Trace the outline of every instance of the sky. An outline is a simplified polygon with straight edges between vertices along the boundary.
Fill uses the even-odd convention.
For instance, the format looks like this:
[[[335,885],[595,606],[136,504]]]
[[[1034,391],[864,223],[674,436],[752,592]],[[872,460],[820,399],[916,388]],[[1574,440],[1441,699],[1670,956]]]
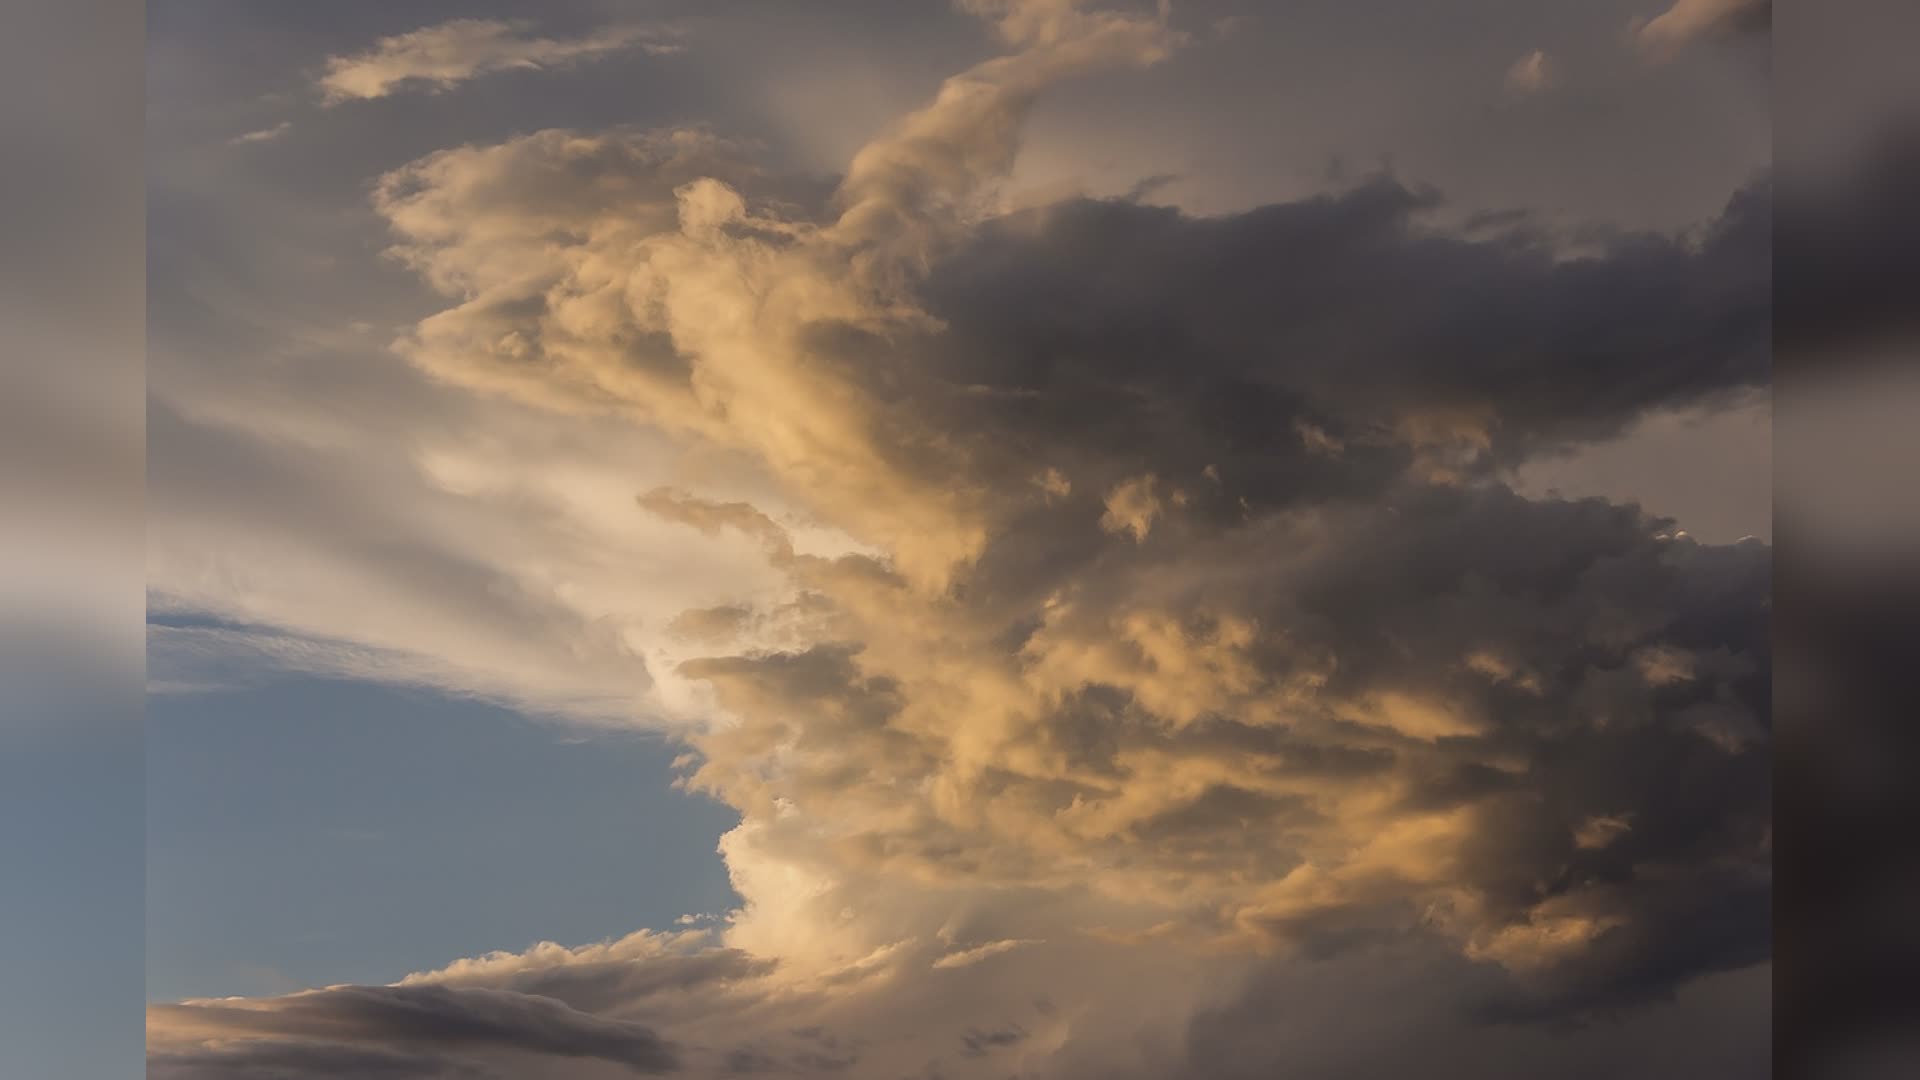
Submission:
[[[724,912],[735,901],[712,847],[731,822],[721,807],[673,792],[669,750],[645,734],[570,739],[515,713],[410,689],[363,682],[278,676],[221,693],[155,694],[148,722],[164,733],[147,757],[147,922],[151,937],[149,997],[161,1000],[398,978],[484,944],[593,940],[626,934],[635,922],[670,926],[681,915]]]
[[[1767,1076],[1771,964],[1771,11],[1755,0],[1422,3],[1007,0],[912,3],[255,4],[181,1],[148,9],[147,979],[149,1068],[155,1077],[817,1076],[951,1078]]]

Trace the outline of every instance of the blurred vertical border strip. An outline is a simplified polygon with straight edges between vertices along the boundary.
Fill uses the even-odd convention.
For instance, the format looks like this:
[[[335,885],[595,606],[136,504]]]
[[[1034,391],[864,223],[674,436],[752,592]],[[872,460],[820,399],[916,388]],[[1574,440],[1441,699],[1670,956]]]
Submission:
[[[1911,57],[1920,35],[1920,5],[1907,0],[1780,0],[1775,6],[1775,460],[1776,560],[1775,1049],[1776,1075],[1787,1078],[1920,1077],[1920,928],[1920,851],[1912,837],[1920,816],[1920,787],[1913,779],[1920,742],[1920,499],[1912,480],[1920,457],[1920,161],[1920,68]]]
[[[143,1074],[143,774],[144,190],[142,160],[145,10],[139,0],[12,0],[0,14],[0,411],[0,1076],[30,1080],[109,1080]]]

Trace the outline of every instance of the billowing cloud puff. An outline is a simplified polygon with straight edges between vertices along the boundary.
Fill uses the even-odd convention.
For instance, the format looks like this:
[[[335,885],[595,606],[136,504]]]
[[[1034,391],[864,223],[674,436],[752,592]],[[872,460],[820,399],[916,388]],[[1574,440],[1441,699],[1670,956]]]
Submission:
[[[1570,442],[1613,434],[1652,405],[1688,403],[1764,383],[1768,374],[1767,185],[1744,191],[1697,237],[1613,236],[1599,254],[1571,257],[1530,233],[1471,238],[1424,227],[1420,212],[1433,198],[1382,178],[1342,194],[1211,220],[1129,203],[1080,201],[971,224],[906,295],[892,281],[925,254],[896,259],[807,218],[757,216],[746,193],[773,186],[730,159],[731,148],[699,133],[542,133],[490,148],[447,151],[387,177],[378,199],[402,236],[396,252],[462,301],[421,325],[405,349],[438,377],[560,408],[622,411],[648,423],[765,457],[821,514],[890,549],[903,572],[933,582],[979,554],[990,529],[1053,492],[1030,482],[1037,462],[1067,489],[1144,499],[1149,452],[1173,458],[1191,482],[1212,465],[1221,491],[1269,502],[1348,484],[1381,484],[1414,463],[1430,477],[1476,474]],[[933,215],[949,233],[967,216],[954,209]],[[691,176],[731,171],[738,184]],[[957,196],[935,187],[935,210]]]
[[[530,36],[526,21],[462,18],[381,39],[363,52],[329,57],[318,83],[324,105],[381,98],[412,89],[443,91],[482,75],[507,70],[559,67],[580,63],[630,49],[666,53],[679,47],[658,31],[640,27],[613,27],[580,37],[559,39]]]
[[[744,905],[718,930],[479,958],[385,988],[165,1007],[159,1061],[296,1052],[316,1041],[457,1072],[478,1038],[543,1057],[540,1076],[676,1067],[691,1075],[1158,1077],[1287,1071],[1359,1077],[1407,1067],[1409,1040],[1461,1048],[1474,1076],[1533,1076],[1576,1053],[1608,1075],[1650,1075],[1629,1037],[1545,1042],[1541,1023],[1621,1013],[1677,994],[1752,1009],[1751,969],[1769,955],[1769,549],[1700,545],[1631,505],[1519,497],[1504,481],[1519,464],[1618,433],[1648,411],[1749,393],[1769,380],[1768,183],[1737,192],[1717,219],[1685,235],[1597,234],[1575,246],[1531,227],[1446,227],[1431,213],[1439,197],[1384,176],[1326,195],[1211,219],[1119,199],[996,211],[1024,113],[1047,84],[1081,70],[1151,64],[1181,44],[1158,17],[1035,1],[979,4],[1014,51],[949,79],[933,102],[860,151],[833,190],[760,171],[747,148],[706,132],[548,132],[430,155],[381,179],[374,204],[393,226],[396,255],[450,300],[396,346],[433,378],[533,409],[654,428],[675,442],[750,460],[773,492],[769,506],[686,482],[636,486],[623,508],[650,527],[738,543],[778,585],[689,607],[666,623],[680,659],[653,670],[688,746],[685,783],[740,812],[721,848]],[[1359,1049],[1299,1025],[1317,996],[1347,1001]],[[389,1019],[427,1001],[433,1026]],[[580,1030],[568,1061],[549,1031]]]

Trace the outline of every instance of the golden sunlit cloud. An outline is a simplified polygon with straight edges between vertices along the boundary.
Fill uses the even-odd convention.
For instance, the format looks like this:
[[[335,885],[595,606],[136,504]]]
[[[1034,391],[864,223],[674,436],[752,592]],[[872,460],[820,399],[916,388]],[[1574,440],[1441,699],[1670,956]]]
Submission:
[[[687,744],[683,784],[738,811],[720,849],[742,904],[717,927],[475,957],[386,986],[153,1007],[156,1076],[341,1054],[339,1069],[454,1076],[469,1057],[562,1076],[773,1071],[883,1077],[1209,1075],[1190,1035],[1269,985],[1311,985],[1319,962],[1360,987],[1388,955],[1459,981],[1486,1012],[1573,1016],[1639,1002],[1763,958],[1766,804],[1765,547],[1700,545],[1631,505],[1519,497],[1501,479],[1521,462],[1616,433],[1648,409],[1765,384],[1767,280],[1749,264],[1768,191],[1757,183],[1697,236],[1633,236],[1579,261],[1522,238],[1475,239],[1429,223],[1430,197],[1389,178],[1227,219],[1116,200],[1067,199],[1005,213],[999,199],[1036,101],[1071,76],[1145,70],[1195,46],[1162,8],[1099,9],[1066,0],[966,0],[1009,51],[964,70],[851,158],[831,195],[758,164],[752,146],[703,130],[546,130],[432,153],[381,175],[371,195],[398,259],[445,303],[393,343],[414,372],[532,429],[624,431],[619,470],[554,441],[523,459],[513,432],[421,440],[420,466],[449,505],[440,529],[513,556],[486,575],[544,636],[516,642],[511,620],[419,602],[386,633],[354,630],[351,608],[372,589],[343,568],[310,594],[241,589],[262,616],[350,642],[303,666],[369,675],[412,640],[411,679],[670,733]],[[555,41],[469,20],[387,40],[328,68],[330,101],[645,45],[637,35]],[[180,594],[212,595],[218,575],[164,544],[155,562]],[[462,533],[463,498],[537,510]],[[1550,84],[1546,54],[1531,53],[1508,79],[1528,93]]]

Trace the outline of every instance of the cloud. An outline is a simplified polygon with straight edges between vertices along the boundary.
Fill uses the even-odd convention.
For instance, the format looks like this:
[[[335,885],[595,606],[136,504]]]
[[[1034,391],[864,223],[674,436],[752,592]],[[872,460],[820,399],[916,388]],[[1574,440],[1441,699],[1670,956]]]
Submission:
[[[709,536],[716,536],[724,529],[731,529],[757,540],[765,547],[769,560],[778,565],[792,560],[792,546],[786,530],[747,502],[717,503],[700,499],[669,488],[660,488],[640,496],[638,502],[642,508],[669,520],[690,526]]]
[[[538,480],[542,503],[522,495],[513,474],[470,446],[437,458],[436,467],[365,467],[360,455],[383,453],[374,424],[364,449],[326,454],[261,443],[224,426],[191,424],[159,402],[148,428],[158,449],[150,476],[168,504],[155,513],[148,579],[155,613],[217,611],[229,626],[157,630],[152,643],[159,666],[177,681],[232,681],[267,666],[436,687],[602,722],[630,722],[647,711],[648,659],[627,632],[637,605],[623,585],[586,593],[585,580],[613,572],[605,545],[618,542],[618,518],[569,542],[568,484],[579,498],[606,480],[595,476],[604,461],[563,481],[554,473]],[[613,489],[639,535],[649,530],[622,480]],[[486,479],[477,489],[458,482],[465,468]]]
[[[618,408],[647,423],[762,457],[816,514],[889,551],[908,576],[936,582],[974,558],[1003,515],[1023,512],[1035,467],[1054,470],[1070,491],[1112,491],[1150,471],[1144,447],[1173,456],[1161,480],[1191,485],[1208,465],[1224,478],[1225,507],[1303,485],[1383,481],[1413,462],[1430,477],[1511,467],[1541,451],[1616,435],[1651,406],[1706,402],[1765,382],[1768,367],[1767,184],[1756,184],[1697,236],[1616,235],[1595,255],[1567,259],[1533,236],[1455,237],[1423,223],[1430,197],[1381,178],[1342,193],[1224,218],[1189,218],[1169,208],[1084,200],[943,230],[952,238],[911,297],[900,280],[926,253],[889,254],[838,231],[863,213],[769,218],[750,206],[779,207],[779,186],[726,159],[724,147],[697,133],[543,133],[491,147],[438,154],[383,181],[378,204],[399,232],[398,254],[463,301],[422,323],[404,349],[428,372],[463,385],[570,411]],[[580,238],[573,248],[547,248],[543,231],[558,228]],[[1292,424],[1321,433],[1314,445],[1344,450],[1308,454]],[[911,369],[883,364],[889,350],[921,357]],[[704,169],[741,177],[739,189],[694,175]],[[1152,362],[1171,348],[1188,358],[1179,366]]]
[[[1183,44],[1158,16],[1034,0],[975,4],[1012,51],[963,72],[858,153],[832,187],[764,170],[746,147],[705,131],[547,131],[438,152],[388,173],[373,188],[397,258],[445,301],[395,346],[419,374],[526,428],[413,445],[446,521],[381,535],[378,565],[437,567],[418,603],[390,576],[415,638],[472,672],[500,665],[506,626],[540,626],[512,683],[533,700],[633,676],[688,747],[683,783],[740,813],[720,847],[743,905],[715,930],[467,960],[400,984],[516,995],[626,1026],[604,1033],[611,1065],[657,1032],[692,1075],[759,1069],[808,1075],[1122,1077],[1395,1073],[1405,1045],[1489,1046],[1475,1075],[1528,1077],[1592,1053],[1616,1076],[1644,1073],[1658,1040],[1543,1042],[1547,1028],[1631,1013],[1638,1032],[1687,993],[1746,1017],[1754,1002],[1727,982],[1767,961],[1769,934],[1770,549],[1700,544],[1629,503],[1522,497],[1507,482],[1527,462],[1618,435],[1652,411],[1733,401],[1770,380],[1769,181],[1735,192],[1716,219],[1676,235],[1595,230],[1578,248],[1527,229],[1461,230],[1444,224],[1439,195],[1389,176],[1224,217],[1090,198],[1000,211],[1024,118],[1047,87],[1076,73],[1153,65]],[[163,1012],[176,1055],[216,1052],[243,1010],[256,1036],[309,1041],[343,1030],[313,1019],[390,997],[364,990]],[[272,580],[276,612],[363,642],[381,630]],[[320,482],[299,487],[304,521],[347,514],[344,500]],[[674,600],[589,607],[596,588],[642,592],[631,574]],[[608,448],[597,468],[584,448],[527,434],[592,431]],[[440,1052],[387,1026],[373,1042],[396,1053]],[[477,534],[464,507],[497,503]],[[691,576],[676,564],[725,549]]]
[[[268,128],[247,132],[236,136],[229,140],[232,144],[239,145],[271,141],[279,139],[292,129],[292,122],[284,120]]]
[[[1667,55],[1697,41],[1731,35],[1770,32],[1772,15],[1772,0],[1675,0],[1671,7],[1653,18],[1636,20],[1632,29],[1638,43],[1650,52]]]
[[[967,488],[939,491],[915,481],[911,465],[950,452],[937,438],[907,447],[892,445],[913,419],[873,415],[874,392],[841,373],[813,366],[816,334],[839,334],[852,344],[929,325],[906,291],[918,268],[960,240],[1012,163],[1020,122],[1044,86],[1084,70],[1156,63],[1175,41],[1158,19],[1043,4],[1008,7],[1002,27],[1028,47],[949,78],[932,104],[908,116],[856,154],[827,207],[787,217],[765,178],[738,160],[738,148],[696,132],[582,134],[552,130],[493,147],[446,151],[389,174],[377,185],[376,208],[395,226],[397,255],[465,303],[422,323],[407,350],[424,369],[463,383],[577,409],[620,404],[664,427],[768,458],[789,475],[807,473],[814,497],[886,536],[906,573],[933,581],[980,543],[971,508],[985,493]],[[564,228],[582,241],[555,264],[541,229]],[[548,329],[568,334],[576,344],[553,349]],[[542,223],[526,216],[527,198],[539,202]]]
[[[1004,1029],[992,1030],[969,1029],[962,1037],[963,1055],[974,1058],[983,1057],[998,1049],[1015,1046],[1024,1041],[1028,1033],[1016,1024]]]
[[[1574,837],[1576,846],[1583,849],[1600,849],[1609,846],[1612,842],[1631,828],[1631,814],[1617,815],[1598,815],[1584,821],[1575,828]]]
[[[632,987],[607,1008],[640,1019],[614,1029],[673,1028],[678,1075],[716,1077],[759,1072],[817,1077],[1003,1076],[1008,1073],[1134,1079],[1270,1075],[1282,1063],[1341,1078],[1399,1074],[1436,1052],[1486,1077],[1517,1080],[1575,1059],[1600,1076],[1754,1075],[1767,1056],[1739,1027],[1765,1014],[1769,974],[1765,966],[1685,987],[1670,1009],[1627,1014],[1615,1022],[1574,1028],[1475,1022],[1467,1010],[1498,996],[1499,977],[1491,970],[1416,938],[1253,966],[1224,953],[1211,959],[1211,992],[1180,967],[1156,968],[1174,953],[1109,945],[990,966],[931,971],[885,962],[865,980],[838,984],[789,978],[725,960],[725,951],[685,944],[623,959],[619,977]],[[546,946],[521,958],[513,975],[422,973],[407,988],[431,1000],[489,996],[491,1009],[453,1019],[443,1004],[387,1016],[384,1001],[396,988],[345,987],[285,998],[154,1007],[155,1076],[311,1076],[480,1077],[536,1075],[588,1079],[636,1075],[657,1062],[648,1041],[607,1043],[603,1030],[562,1050],[550,1045],[556,1000],[526,1008],[542,1020],[501,1023],[499,1002],[519,1000],[502,982],[566,993],[581,985],[613,985],[595,963]],[[1153,1011],[1175,1004],[1201,1007],[1190,1020]]]
[[[1037,943],[1015,939],[1007,939],[959,950],[943,955],[933,962],[933,967],[944,969],[969,966],[1028,945]]]
[[[633,26],[607,28],[576,38],[559,39],[529,36],[527,20],[458,19],[381,39],[363,52],[329,57],[318,83],[324,105],[383,98],[395,93],[414,90],[445,91],[474,78],[499,71],[566,67],[635,48],[654,54],[678,51],[678,46],[659,30]]]
[[[295,1076],[338,1075],[343,1053],[355,1068],[393,1075],[485,1075],[467,1064],[440,1056],[461,1051],[604,1060],[622,1065],[634,1073],[654,1074],[676,1071],[680,1060],[672,1047],[643,1025],[584,1014],[553,999],[485,988],[417,985],[413,986],[340,986],[273,999],[189,1001],[149,1010],[150,1039],[162,1047],[153,1064],[161,1074],[228,1071],[256,1075],[270,1067]],[[188,1048],[176,1056],[166,1051],[179,1032],[189,1032]]]
[[[334,1042],[278,1038],[215,1046],[149,1053],[147,1074],[155,1080],[253,1080],[266,1075],[292,1080],[346,1076],[411,1080],[472,1080],[496,1076],[475,1061],[428,1053],[416,1053],[355,1046]]]
[[[704,645],[721,645],[733,640],[752,616],[752,609],[738,603],[707,608],[690,609],[675,616],[668,629],[672,634],[697,641]]]
[[[1160,515],[1164,508],[1155,490],[1156,478],[1149,474],[1122,482],[1109,493],[1101,521],[1102,528],[1110,532],[1130,534],[1136,541],[1144,540],[1151,530],[1154,519]]]
[[[1554,71],[1545,50],[1535,49],[1519,59],[1508,69],[1505,79],[1505,85],[1510,92],[1525,95],[1537,93],[1546,89],[1553,83]]]

